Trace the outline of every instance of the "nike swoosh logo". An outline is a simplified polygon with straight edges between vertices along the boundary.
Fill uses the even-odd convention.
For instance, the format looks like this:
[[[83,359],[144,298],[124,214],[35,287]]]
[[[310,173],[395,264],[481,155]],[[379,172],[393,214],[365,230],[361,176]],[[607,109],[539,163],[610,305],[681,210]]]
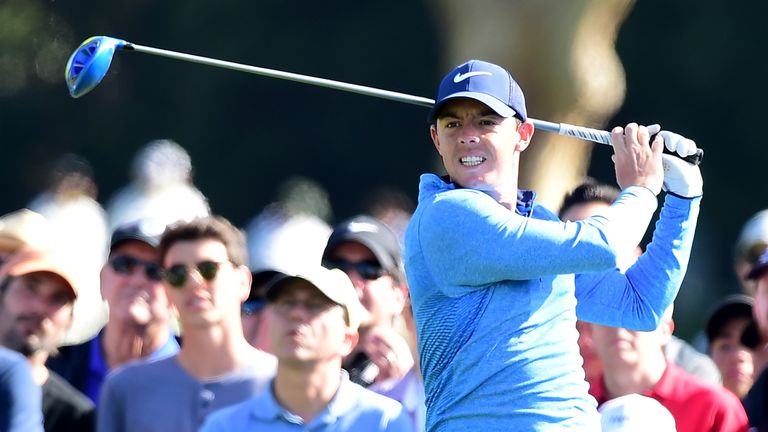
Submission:
[[[489,76],[493,75],[489,72],[483,71],[477,71],[473,72],[468,72],[464,74],[460,73],[456,73],[458,74],[453,78],[454,83],[458,83],[464,80],[473,76],[487,75]]]

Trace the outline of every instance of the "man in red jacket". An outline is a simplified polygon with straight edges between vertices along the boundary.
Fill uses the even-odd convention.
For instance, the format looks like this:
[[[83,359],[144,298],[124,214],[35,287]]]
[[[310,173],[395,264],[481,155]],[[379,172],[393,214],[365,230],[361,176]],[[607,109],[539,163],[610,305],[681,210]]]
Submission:
[[[723,388],[709,385],[666,360],[663,347],[673,332],[671,307],[663,317],[661,325],[653,332],[639,332],[618,328],[594,325],[592,336],[596,351],[604,366],[603,377],[592,385],[590,392],[600,404],[614,398],[633,393],[649,396],[657,400],[670,411],[676,421],[678,432],[731,432],[748,430],[748,421],[745,411],[737,397]]]

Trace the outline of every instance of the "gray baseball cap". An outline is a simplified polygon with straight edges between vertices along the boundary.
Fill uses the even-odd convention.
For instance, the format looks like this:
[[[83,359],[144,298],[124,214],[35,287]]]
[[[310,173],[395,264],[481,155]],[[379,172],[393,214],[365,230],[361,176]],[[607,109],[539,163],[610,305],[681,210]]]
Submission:
[[[370,216],[364,215],[358,215],[342,222],[335,227],[328,241],[323,254],[323,260],[330,259],[337,247],[344,242],[357,242],[370,249],[383,269],[397,277],[402,277],[402,250],[396,234],[384,223]]]

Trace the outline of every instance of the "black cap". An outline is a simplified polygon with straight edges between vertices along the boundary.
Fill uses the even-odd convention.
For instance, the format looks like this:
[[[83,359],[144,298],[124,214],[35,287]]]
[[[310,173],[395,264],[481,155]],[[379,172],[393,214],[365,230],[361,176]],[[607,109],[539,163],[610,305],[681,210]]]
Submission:
[[[745,346],[751,349],[756,349],[761,345],[762,339],[756,322],[753,318],[748,325],[744,329],[741,336],[741,343]]]
[[[707,339],[710,343],[718,337],[725,326],[734,319],[741,318],[752,319],[752,306],[755,302],[751,297],[740,294],[736,294],[725,298],[718,304],[709,316],[706,327]]]
[[[251,272],[252,278],[251,287],[248,299],[245,301],[260,300],[266,299],[266,292],[273,279],[282,274],[281,272],[274,270],[262,270],[262,271]]]
[[[359,243],[370,249],[384,270],[398,277],[402,277],[402,254],[400,244],[396,235],[390,228],[380,221],[372,217],[364,215],[359,215],[344,221],[337,225],[331,235],[325,248],[323,255],[324,260],[330,258],[334,251],[341,243],[350,241]]]
[[[155,248],[159,246],[161,236],[166,228],[165,224],[153,219],[144,219],[119,226],[113,233],[110,242],[110,253],[117,246],[122,243],[129,240],[133,240],[142,242],[150,246]]]

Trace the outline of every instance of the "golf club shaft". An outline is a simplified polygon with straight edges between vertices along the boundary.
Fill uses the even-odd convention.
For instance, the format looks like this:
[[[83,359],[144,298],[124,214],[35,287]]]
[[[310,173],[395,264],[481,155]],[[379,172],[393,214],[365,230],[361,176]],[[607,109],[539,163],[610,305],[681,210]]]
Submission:
[[[206,65],[291,81],[339,90],[370,96],[427,107],[432,107],[435,102],[431,99],[359,85],[321,78],[248,65],[166,50],[129,43],[122,48],[126,50],[130,50]]]
[[[434,100],[427,98],[355,84],[294,73],[259,67],[194,55],[129,43],[127,43],[121,48],[130,51],[134,51],[190,62],[291,81],[396,101],[431,108],[434,104]],[[536,129],[590,141],[606,145],[611,145],[609,132],[601,130],[561,123],[556,123],[529,118]],[[696,154],[682,158],[690,163],[699,164],[702,156],[701,150]]]

